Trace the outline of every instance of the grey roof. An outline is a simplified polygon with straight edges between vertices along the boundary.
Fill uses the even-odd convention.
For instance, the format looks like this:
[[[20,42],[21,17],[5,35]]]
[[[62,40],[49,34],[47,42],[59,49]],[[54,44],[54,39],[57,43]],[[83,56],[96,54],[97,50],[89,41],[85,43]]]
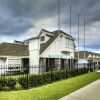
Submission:
[[[94,56],[92,55],[99,56],[100,56],[100,54],[98,53],[91,52],[87,51],[85,51],[85,54],[86,60],[90,54],[91,55]],[[84,51],[79,51],[79,59],[84,59]],[[78,59],[78,51],[76,51],[74,55],[74,58],[77,59]]]
[[[23,45],[11,43],[1,43],[0,46],[0,56],[29,56],[28,45]]]

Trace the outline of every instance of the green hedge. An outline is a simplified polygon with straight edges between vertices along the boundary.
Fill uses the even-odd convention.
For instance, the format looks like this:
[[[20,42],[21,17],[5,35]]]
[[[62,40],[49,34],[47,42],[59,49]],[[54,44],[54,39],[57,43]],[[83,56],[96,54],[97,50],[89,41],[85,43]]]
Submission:
[[[57,71],[59,70],[54,70],[53,72],[53,69],[50,73],[50,71],[42,74],[34,75],[28,75],[28,77],[19,77],[18,79],[8,78],[1,78],[0,81],[0,90],[2,90],[6,88],[9,89],[14,89],[16,85],[16,83],[19,83],[22,88],[24,89],[34,87],[41,86],[41,85],[50,83],[56,81],[64,79],[69,77],[73,77],[79,75],[87,73],[90,71],[91,72],[93,71],[91,67],[91,69],[89,68],[82,68],[78,69],[74,69],[69,71],[65,69],[66,70],[61,70]]]
[[[0,90],[2,90],[6,88],[13,89],[14,89],[16,84],[16,80],[15,79],[7,78],[8,79],[3,78],[1,79],[0,80]]]
[[[59,80],[67,78],[70,76],[72,77],[75,76],[83,74],[88,73],[90,69],[88,68],[83,68],[79,69],[78,70],[76,69],[68,71],[68,70],[53,71],[52,70],[52,75],[50,71],[46,73],[39,75],[29,75],[28,79],[24,77],[25,78],[19,78],[18,81],[22,88],[24,89],[28,87],[35,87],[45,84]]]

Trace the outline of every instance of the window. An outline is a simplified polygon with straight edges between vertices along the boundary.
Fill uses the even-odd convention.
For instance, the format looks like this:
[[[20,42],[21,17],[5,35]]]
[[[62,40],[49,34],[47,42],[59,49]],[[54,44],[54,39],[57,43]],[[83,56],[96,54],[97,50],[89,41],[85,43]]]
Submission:
[[[65,47],[68,47],[69,46],[68,41],[69,43],[69,39],[65,38]]]
[[[41,39],[41,41],[44,41],[45,40],[45,36],[42,36]]]

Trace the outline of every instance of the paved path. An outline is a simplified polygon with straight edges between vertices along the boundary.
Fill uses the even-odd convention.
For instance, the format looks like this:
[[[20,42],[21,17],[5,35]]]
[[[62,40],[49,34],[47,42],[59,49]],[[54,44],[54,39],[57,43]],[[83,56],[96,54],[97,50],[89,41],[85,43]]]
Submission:
[[[61,100],[100,100],[100,80],[98,80],[94,82],[76,91],[60,99]]]

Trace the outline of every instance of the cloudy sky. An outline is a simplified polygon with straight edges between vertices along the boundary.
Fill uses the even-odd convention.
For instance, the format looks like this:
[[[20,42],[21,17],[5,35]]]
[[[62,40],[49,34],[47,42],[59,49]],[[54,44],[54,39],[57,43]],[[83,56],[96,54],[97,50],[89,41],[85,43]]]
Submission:
[[[58,28],[58,22],[57,17],[58,19],[58,14],[57,7],[58,9],[57,0],[0,0],[0,41],[2,42],[6,41],[7,42],[11,42],[14,40],[23,40],[28,38],[34,36],[38,35],[41,29],[46,29],[50,31],[57,30]],[[61,10],[60,8],[61,14],[60,13],[61,20],[60,18],[61,25],[61,29],[69,34],[69,29],[70,31],[69,24],[69,7],[71,4],[72,8],[72,35],[76,40],[76,47],[77,45],[77,13],[80,13],[80,49],[82,49],[83,45],[83,32],[84,26],[83,28],[83,23],[84,17],[86,20],[86,46],[87,50],[99,52],[100,46],[100,41],[99,43],[100,37],[100,0],[60,0],[60,2]]]

